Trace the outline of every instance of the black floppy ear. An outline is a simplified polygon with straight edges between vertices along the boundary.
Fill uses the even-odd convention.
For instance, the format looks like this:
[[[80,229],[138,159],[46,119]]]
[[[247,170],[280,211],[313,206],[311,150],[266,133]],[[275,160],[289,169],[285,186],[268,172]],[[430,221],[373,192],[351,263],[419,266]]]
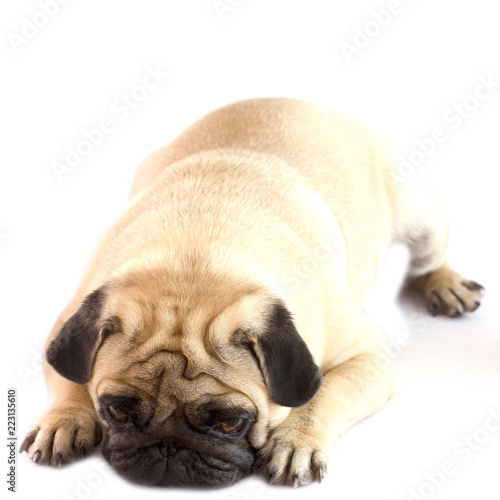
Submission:
[[[57,372],[64,377],[76,383],[84,384],[90,379],[94,362],[98,351],[107,336],[119,329],[119,318],[114,317],[107,321],[102,321],[101,316],[105,294],[104,286],[91,293],[85,298],[77,312],[66,322],[60,331],[50,344],[46,352],[46,359]]]
[[[312,399],[320,387],[322,380],[322,375],[307,346],[297,331],[294,324],[290,313],[284,305],[278,303],[273,306],[265,331],[252,337],[250,344],[259,364],[265,380],[268,391],[273,401],[282,406],[293,407],[302,406]]]

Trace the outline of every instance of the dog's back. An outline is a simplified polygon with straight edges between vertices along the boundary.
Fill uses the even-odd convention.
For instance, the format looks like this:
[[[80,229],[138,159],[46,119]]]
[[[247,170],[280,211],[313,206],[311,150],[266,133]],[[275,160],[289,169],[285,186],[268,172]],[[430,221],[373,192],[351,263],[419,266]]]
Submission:
[[[239,102],[214,111],[196,122],[170,144],[152,154],[141,166],[136,176],[132,191],[132,195],[148,186],[171,165],[193,155],[201,153],[208,158],[214,151],[238,154],[239,158],[258,158],[260,164],[276,177],[276,160],[283,162],[296,174],[292,179],[282,176],[284,190],[290,188],[289,183],[306,184],[318,198],[324,201],[339,225],[349,258],[347,265],[347,280],[352,293],[359,297],[370,284],[377,267],[380,256],[393,235],[392,219],[392,158],[384,141],[377,135],[350,117],[321,106],[298,100],[281,98],[263,98]]]

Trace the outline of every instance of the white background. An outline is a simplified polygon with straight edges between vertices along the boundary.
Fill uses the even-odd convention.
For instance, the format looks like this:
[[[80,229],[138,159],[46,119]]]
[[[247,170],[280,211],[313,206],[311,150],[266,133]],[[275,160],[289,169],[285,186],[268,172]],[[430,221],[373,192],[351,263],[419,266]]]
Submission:
[[[457,320],[433,318],[397,295],[406,260],[403,249],[392,248],[365,307],[393,340],[407,331],[412,341],[396,358],[399,392],[379,413],[352,428],[333,449],[329,472],[322,484],[298,489],[268,486],[261,478],[250,478],[225,490],[210,492],[141,489],[111,475],[101,456],[57,470],[32,464],[26,455],[18,456],[18,498],[130,498],[139,493],[142,498],[217,498],[236,500],[293,498],[406,500],[410,498],[461,499],[499,499],[500,432],[483,431],[489,412],[500,411],[500,323],[498,319],[498,260],[500,86],[478,103],[472,98],[481,78],[500,82],[498,13],[492,0],[461,1],[441,0],[362,1],[221,0],[218,11],[212,0],[184,1],[73,0],[59,7],[59,11],[25,43],[19,42],[24,25],[41,11],[36,0],[1,2],[1,130],[0,235],[2,362],[5,407],[7,387],[17,387],[20,439],[47,407],[48,396],[37,358],[54,321],[75,290],[91,252],[124,207],[135,168],[150,152],[171,140],[189,124],[213,108],[241,99],[259,96],[290,96],[317,102],[349,113],[387,138],[400,156],[408,158],[419,140],[430,138],[435,127],[447,134],[418,169],[441,191],[453,226],[449,257],[454,268],[487,287],[487,296],[478,312]],[[52,163],[64,160],[68,145],[75,148],[85,131],[96,127],[103,118],[111,119],[115,127],[91,153],[59,182]],[[116,100],[141,83],[149,65],[170,73],[127,117],[116,111]],[[449,460],[456,471],[438,488],[424,484]],[[361,30],[371,34],[348,62],[341,44],[362,44]],[[450,118],[465,99],[471,114],[459,122]],[[475,436],[482,444],[464,445],[465,435]],[[375,14],[391,6],[396,11],[391,17]],[[7,448],[3,445],[2,469],[6,474]]]

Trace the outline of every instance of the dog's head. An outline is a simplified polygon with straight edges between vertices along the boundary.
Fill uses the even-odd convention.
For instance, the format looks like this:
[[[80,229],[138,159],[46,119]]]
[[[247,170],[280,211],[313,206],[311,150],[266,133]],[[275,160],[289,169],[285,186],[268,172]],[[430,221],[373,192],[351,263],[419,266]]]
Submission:
[[[290,313],[283,302],[261,287],[227,281],[220,277],[207,277],[195,286],[177,277],[173,284],[155,274],[137,272],[105,284],[88,295],[49,346],[46,355],[48,362],[63,376],[79,384],[86,384],[104,430],[103,454],[119,474],[134,482],[147,485],[227,486],[251,472],[256,450],[263,446],[272,423],[284,415],[283,408],[303,405],[314,396],[321,382],[321,375],[308,348],[297,331]]]

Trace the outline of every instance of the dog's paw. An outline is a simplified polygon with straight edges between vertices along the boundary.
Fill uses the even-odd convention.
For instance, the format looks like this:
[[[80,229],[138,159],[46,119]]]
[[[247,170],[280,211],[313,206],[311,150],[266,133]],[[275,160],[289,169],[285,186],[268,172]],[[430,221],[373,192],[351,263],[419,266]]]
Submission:
[[[484,287],[475,282],[467,280],[454,271],[446,267],[443,267],[438,270],[412,280],[411,284],[420,289],[423,293],[428,310],[434,315],[442,314],[452,317],[458,317],[465,313],[474,311],[480,306],[481,300],[484,294]]]
[[[72,407],[64,407],[50,410],[40,420],[32,431],[28,433],[21,447],[20,452],[26,451],[35,463],[57,466],[72,462],[76,459],[83,458],[90,453],[93,447],[102,440],[102,430],[100,425],[97,421],[93,409]]]
[[[287,428],[281,426],[274,430],[265,446],[259,451],[255,469],[263,473],[270,484],[286,484],[295,487],[306,485],[315,480],[319,483],[326,474],[329,454],[328,448],[318,439],[295,429]]]

